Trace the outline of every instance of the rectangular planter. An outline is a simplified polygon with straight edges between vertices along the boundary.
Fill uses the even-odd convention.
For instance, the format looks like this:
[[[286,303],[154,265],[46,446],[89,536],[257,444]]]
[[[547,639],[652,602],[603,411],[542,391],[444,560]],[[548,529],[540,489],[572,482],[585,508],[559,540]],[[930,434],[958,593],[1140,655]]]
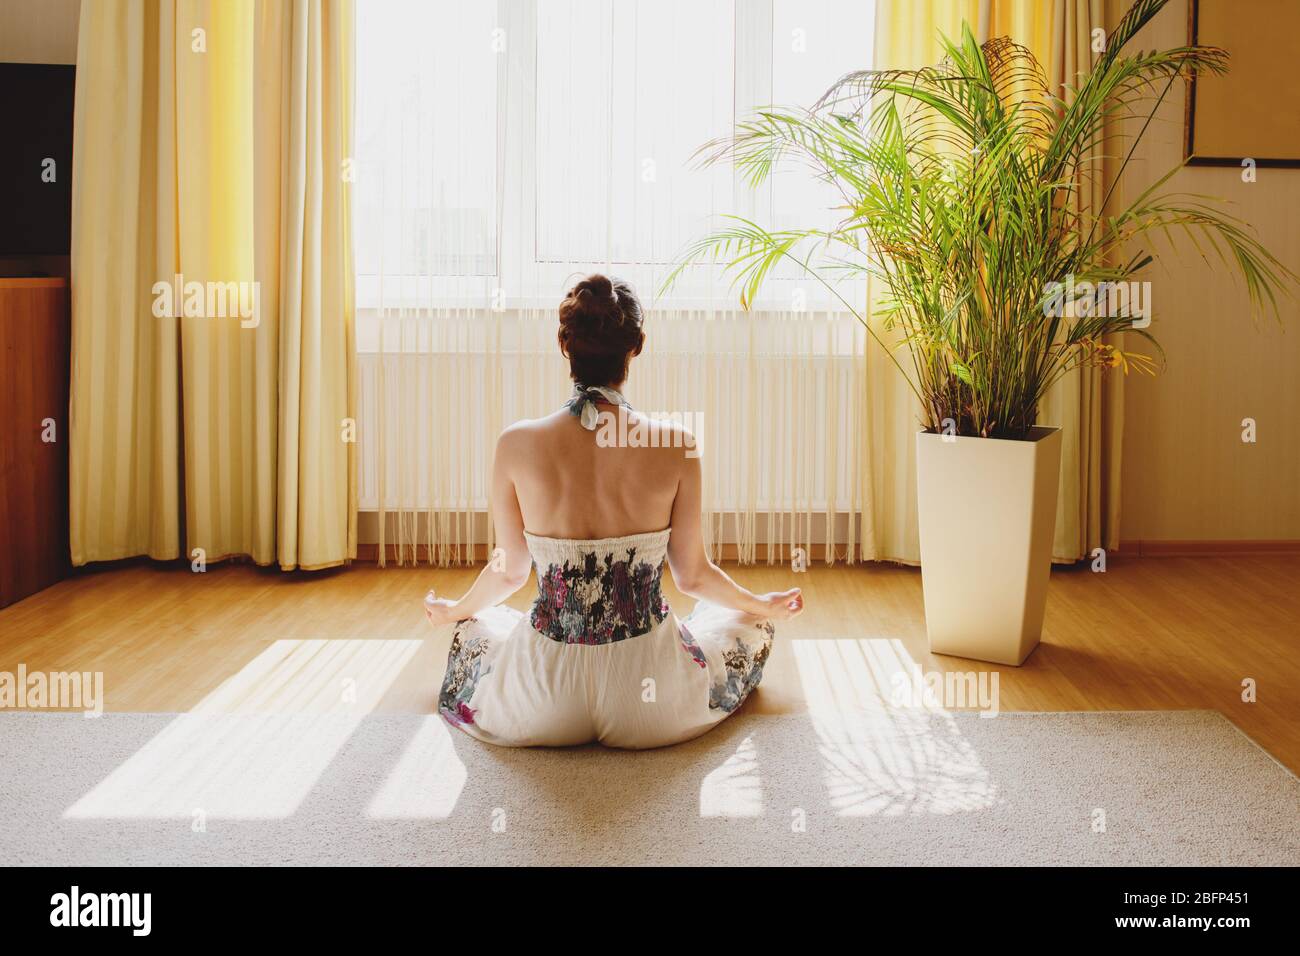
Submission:
[[[931,652],[1019,666],[1040,641],[1050,567],[1059,480],[1061,437],[1059,428],[1039,426],[1023,441],[951,436],[922,432],[917,435],[918,516],[926,624]]]

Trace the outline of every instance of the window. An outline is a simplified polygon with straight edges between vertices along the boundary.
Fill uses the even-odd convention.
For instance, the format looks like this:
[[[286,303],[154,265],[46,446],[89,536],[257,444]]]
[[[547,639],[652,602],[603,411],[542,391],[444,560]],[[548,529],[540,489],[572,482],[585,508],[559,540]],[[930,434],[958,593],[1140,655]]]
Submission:
[[[454,0],[400,0],[358,10],[356,138],[359,163],[354,202],[356,265],[359,276],[491,276],[497,273],[496,115],[498,104],[497,71],[488,44],[497,20],[495,6]],[[465,47],[472,39],[484,49],[474,56]]]
[[[815,224],[834,214],[838,194],[799,171],[778,174],[762,192],[751,193],[725,168],[696,169],[689,160],[699,146],[732,130],[736,117],[768,102],[810,104],[839,74],[869,66],[875,5],[869,0],[510,0],[472,4],[462,0],[390,0],[357,10],[357,177],[353,204],[358,306],[363,310],[472,309],[553,305],[572,274],[606,267],[633,280],[645,292],[656,289],[685,243],[705,232],[721,213],[738,213],[775,227]],[[673,292],[673,300],[731,301],[725,286],[711,270],[699,270]],[[798,275],[781,271],[777,281],[797,282]]]
[[[537,125],[536,203],[538,259],[558,262],[666,263],[708,223],[700,214],[722,196],[730,196],[730,177],[725,169],[703,171],[689,168],[690,155],[703,143],[728,131],[733,119],[734,11],[731,0],[637,0],[616,4],[577,0],[556,0],[542,4],[548,15],[538,24],[536,101]]]

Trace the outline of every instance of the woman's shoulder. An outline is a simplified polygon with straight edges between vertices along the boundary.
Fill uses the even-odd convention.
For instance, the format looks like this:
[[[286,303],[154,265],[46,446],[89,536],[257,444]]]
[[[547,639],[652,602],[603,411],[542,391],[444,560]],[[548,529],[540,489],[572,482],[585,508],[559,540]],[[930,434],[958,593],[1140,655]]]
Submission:
[[[603,412],[596,429],[596,444],[635,448],[670,449],[697,453],[698,447],[696,434],[680,416],[648,414],[619,408],[618,413]]]
[[[650,423],[651,430],[661,438],[663,447],[684,448],[692,449],[697,447],[697,439],[696,430],[699,424],[694,421],[686,421],[680,416],[655,417],[647,416]]]
[[[594,440],[598,446],[635,449],[668,450],[693,458],[699,456],[699,424],[672,415],[658,416],[620,408],[602,410],[587,440]],[[576,440],[575,419],[564,409],[543,417],[519,420],[503,429],[497,441],[498,452],[527,454],[541,443],[548,446]]]
[[[543,417],[532,419],[521,419],[510,424],[503,428],[498,437],[498,447],[502,447],[524,443],[554,428],[560,422],[561,413],[553,413]]]

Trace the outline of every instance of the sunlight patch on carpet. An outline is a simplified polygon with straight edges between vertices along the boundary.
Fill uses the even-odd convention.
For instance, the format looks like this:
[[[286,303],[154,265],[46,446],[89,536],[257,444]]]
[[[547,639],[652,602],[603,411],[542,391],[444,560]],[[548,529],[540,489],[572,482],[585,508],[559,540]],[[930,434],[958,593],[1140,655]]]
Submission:
[[[446,722],[440,716],[430,715],[422,720],[417,731],[392,770],[368,805],[366,815],[373,819],[445,819],[451,815],[468,778],[467,770],[455,751]]]
[[[908,672],[917,665],[900,641],[892,639],[804,640],[791,642],[797,666],[814,729],[823,778],[832,810],[839,816],[922,814],[947,814],[988,809],[996,802],[996,789],[978,756],[952,715],[930,704],[902,710],[889,704],[891,681],[895,673]]]
[[[758,771],[758,755],[752,737],[746,737],[724,763],[706,775],[700,787],[700,816],[707,818],[727,817],[734,818],[755,818],[763,815],[763,798],[761,781]]]
[[[174,718],[163,730],[63,813],[69,819],[184,819],[196,830],[212,819],[274,819],[293,815],[366,714],[372,711],[422,644],[413,640],[282,640],[274,643],[187,713]]]

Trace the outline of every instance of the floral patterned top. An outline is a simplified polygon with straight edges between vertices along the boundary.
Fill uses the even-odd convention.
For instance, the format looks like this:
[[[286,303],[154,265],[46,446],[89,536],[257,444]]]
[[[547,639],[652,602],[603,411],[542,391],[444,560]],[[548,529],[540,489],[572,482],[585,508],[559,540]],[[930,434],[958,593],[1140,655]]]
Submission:
[[[609,644],[649,632],[668,615],[669,608],[661,593],[662,570],[670,529],[612,539],[578,540],[546,538],[525,533],[537,574],[539,592],[529,616],[533,629],[558,642],[572,644]]]

